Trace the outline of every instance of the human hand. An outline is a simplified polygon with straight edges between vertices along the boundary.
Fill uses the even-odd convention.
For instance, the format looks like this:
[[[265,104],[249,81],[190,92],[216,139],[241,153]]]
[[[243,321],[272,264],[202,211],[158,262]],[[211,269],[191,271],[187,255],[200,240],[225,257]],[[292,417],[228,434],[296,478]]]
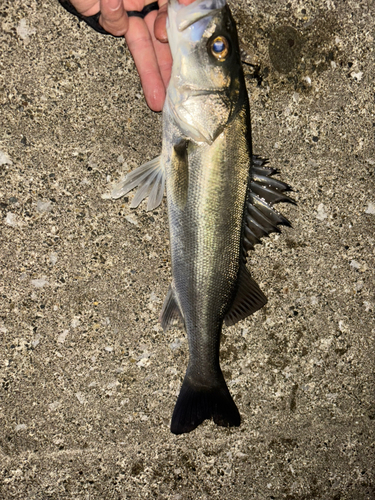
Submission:
[[[167,86],[171,75],[172,59],[168,43],[166,29],[167,7],[167,0],[158,0],[159,10],[149,12],[144,19],[137,17],[131,17],[127,16],[127,11],[140,11],[151,2],[147,0],[70,0],[72,5],[84,16],[92,16],[100,12],[99,24],[108,32],[116,36],[124,36],[127,44],[132,55],[139,74],[146,101],[150,108],[154,111],[161,111],[164,103]],[[188,5],[195,0],[179,0],[181,4]]]

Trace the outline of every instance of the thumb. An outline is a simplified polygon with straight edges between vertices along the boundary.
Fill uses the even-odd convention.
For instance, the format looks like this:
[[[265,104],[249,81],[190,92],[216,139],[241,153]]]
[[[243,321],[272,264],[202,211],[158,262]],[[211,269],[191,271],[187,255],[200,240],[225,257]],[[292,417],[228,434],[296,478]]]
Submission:
[[[106,31],[116,36],[120,36],[125,35],[128,29],[128,17],[123,4],[123,0],[101,0],[100,4],[101,10],[100,23]]]

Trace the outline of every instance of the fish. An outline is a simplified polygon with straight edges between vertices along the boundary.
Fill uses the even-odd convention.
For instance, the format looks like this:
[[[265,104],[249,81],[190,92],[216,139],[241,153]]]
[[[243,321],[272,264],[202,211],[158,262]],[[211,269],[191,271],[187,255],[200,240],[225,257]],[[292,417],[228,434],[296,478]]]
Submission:
[[[227,386],[219,363],[220,341],[223,324],[232,325],[254,313],[266,304],[267,299],[251,275],[246,265],[247,255],[262,238],[280,230],[279,226],[290,226],[290,221],[272,207],[277,202],[294,202],[286,193],[292,187],[272,176],[279,171],[268,166],[268,161],[252,153],[252,145],[249,100],[242,66],[236,25],[226,0],[198,0],[187,6],[180,5],[177,0],[169,0],[167,30],[173,60],[172,71],[163,111],[163,138],[161,155],[132,171],[113,188],[112,197],[116,199],[138,187],[130,206],[134,209],[147,197],[147,211],[159,206],[166,191],[170,239],[172,278],[160,315],[160,321],[164,330],[179,324],[184,326],[188,337],[189,357],[186,372],[172,416],[170,431],[177,435],[190,432],[207,419],[212,419],[218,426],[233,427],[240,425],[241,417]]]

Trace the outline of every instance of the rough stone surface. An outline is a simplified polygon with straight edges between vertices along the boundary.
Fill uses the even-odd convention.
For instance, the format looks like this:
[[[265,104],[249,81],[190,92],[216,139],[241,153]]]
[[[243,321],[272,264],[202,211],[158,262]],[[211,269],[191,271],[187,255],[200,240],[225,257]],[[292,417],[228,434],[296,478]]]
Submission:
[[[265,308],[234,327],[224,329],[222,355],[224,373],[243,419],[240,429],[225,430],[208,421],[191,434],[177,437],[169,432],[169,421],[187,362],[187,345],[184,332],[176,328],[163,334],[157,317],[170,280],[166,203],[152,213],[130,210],[126,199],[111,201],[104,196],[124,172],[158,155],[161,147],[161,117],[147,109],[132,60],[122,40],[100,36],[62,10],[56,1],[2,0],[0,6],[0,274],[0,499],[206,499],[371,500],[375,499],[374,468],[374,309],[375,198],[374,183],[374,2],[370,0],[319,0],[303,1],[240,0],[232,3],[243,46],[254,65],[245,68],[251,101],[254,151],[269,158],[272,166],[280,169],[280,177],[295,187],[298,206],[282,208],[295,227],[269,239],[250,256],[249,267],[270,300]]]

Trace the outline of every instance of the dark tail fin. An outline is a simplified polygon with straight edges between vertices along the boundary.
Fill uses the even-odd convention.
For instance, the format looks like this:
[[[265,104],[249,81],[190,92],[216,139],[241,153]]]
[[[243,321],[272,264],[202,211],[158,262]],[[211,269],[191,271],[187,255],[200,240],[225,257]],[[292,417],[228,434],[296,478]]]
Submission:
[[[200,385],[195,385],[189,377],[185,377],[173,414],[171,424],[171,432],[175,434],[181,434],[190,432],[193,430],[205,420],[212,418],[217,425],[227,427],[240,426],[241,418],[237,408],[230,394],[224,379],[221,374],[220,381],[211,387],[203,387]]]

